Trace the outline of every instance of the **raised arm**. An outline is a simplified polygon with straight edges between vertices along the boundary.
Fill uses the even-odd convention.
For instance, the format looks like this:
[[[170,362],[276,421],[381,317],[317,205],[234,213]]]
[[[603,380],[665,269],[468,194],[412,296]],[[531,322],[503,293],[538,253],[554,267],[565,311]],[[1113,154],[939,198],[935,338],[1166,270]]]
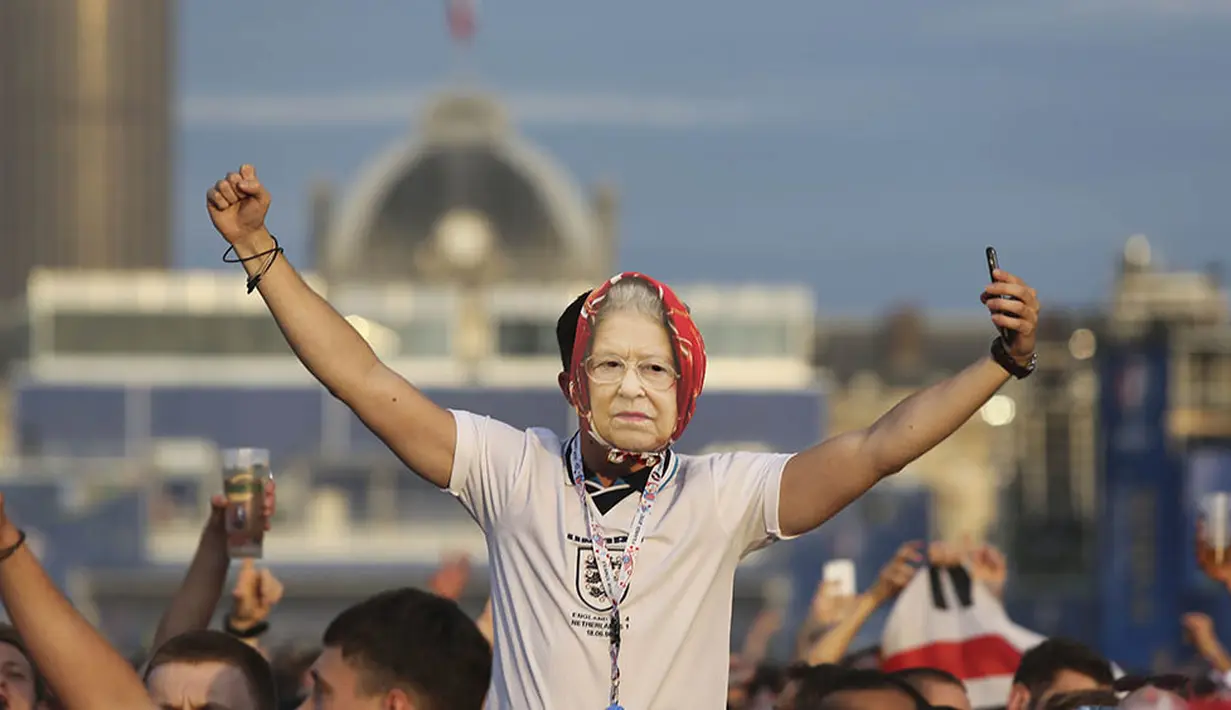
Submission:
[[[876,581],[869,590],[857,596],[845,616],[803,651],[802,660],[809,665],[814,665],[840,662],[868,619],[879,607],[896,598],[909,582],[917,571],[916,565],[922,561],[919,542],[908,542],[900,547],[895,556],[881,570]]]
[[[783,470],[779,498],[779,526],[785,535],[797,535],[816,528],[888,475],[894,474],[950,436],[1008,381],[1011,374],[992,357],[984,357],[956,375],[909,396],[867,428],[834,437],[793,457]],[[1036,292],[1015,276],[999,270],[982,296],[996,325],[1018,333],[1006,353],[1022,367],[1033,358],[1039,307]]]
[[[301,362],[333,395],[345,403],[409,468],[440,488],[449,486],[456,438],[453,417],[383,363],[356,330],[301,278],[285,256],[272,251],[277,245],[264,223],[271,199],[251,165],[245,165],[214,185],[207,194],[208,211],[215,227],[236,252],[251,279],[260,275],[258,289],[287,341]]]
[[[118,707],[139,710],[153,706],[132,666],[81,616],[56,587],[24,541],[24,536],[6,517],[0,495],[0,549],[9,554],[0,561],[0,598],[12,623],[26,644],[34,662],[65,710],[113,710]]]
[[[196,553],[180,586],[160,620],[151,648],[156,649],[172,637],[186,632],[208,628],[223,593],[230,564],[230,559],[227,547],[225,519],[227,504],[225,496],[212,496],[210,515],[201,535]],[[264,502],[267,531],[275,513],[275,487],[273,481],[267,481]]]

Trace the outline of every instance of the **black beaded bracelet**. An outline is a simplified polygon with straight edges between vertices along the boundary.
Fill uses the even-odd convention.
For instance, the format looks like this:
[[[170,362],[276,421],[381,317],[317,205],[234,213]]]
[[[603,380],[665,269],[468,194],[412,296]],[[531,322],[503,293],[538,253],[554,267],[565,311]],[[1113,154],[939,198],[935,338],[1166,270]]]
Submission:
[[[0,563],[6,560],[14,554],[26,541],[26,532],[23,530],[19,530],[19,536],[17,541],[12,545],[0,551]]]
[[[269,623],[264,620],[246,629],[237,629],[228,617],[225,623],[224,629],[226,633],[241,639],[250,639],[258,637],[268,631],[269,627]]]
[[[229,246],[222,256],[223,263],[243,263],[271,255],[281,251],[283,251],[275,235],[270,234],[271,238],[274,242],[274,246],[268,250],[251,255],[247,257],[240,257],[237,252],[233,244]]]
[[[246,283],[247,293],[251,294],[258,286],[263,277],[273,265],[279,256],[285,252],[274,235],[269,234],[275,246],[267,250],[245,257],[239,257],[233,244],[223,254],[222,259],[224,263],[242,263],[267,257],[269,258],[263,265],[258,272],[249,277]]]
[[[1024,379],[1032,374],[1036,367],[1038,359],[1037,353],[1032,353],[1027,363],[1023,365],[1017,362],[1009,352],[1003,338],[999,337],[992,341],[991,354],[994,361],[1007,372],[1016,379]]]

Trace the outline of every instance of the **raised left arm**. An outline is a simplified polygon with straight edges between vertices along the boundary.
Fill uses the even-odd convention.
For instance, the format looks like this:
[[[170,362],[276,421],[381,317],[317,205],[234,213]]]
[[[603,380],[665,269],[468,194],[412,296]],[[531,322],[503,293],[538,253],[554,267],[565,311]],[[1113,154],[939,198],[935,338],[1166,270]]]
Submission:
[[[225,497],[216,495],[211,498],[211,511],[192,562],[180,586],[160,620],[151,649],[155,650],[168,640],[184,632],[208,628],[223,593],[230,564],[225,520],[227,505]],[[264,509],[265,529],[269,531],[271,521],[276,511],[275,484],[271,479],[265,483]]]
[[[838,435],[794,456],[783,470],[779,499],[779,527],[784,535],[799,535],[818,527],[885,477],[897,472],[947,438],[961,426],[1011,377],[1009,372],[988,355],[956,375],[909,396],[867,428]],[[989,284],[981,298],[991,312],[994,324],[1018,333],[1006,350],[1017,363],[1023,366],[1033,358],[1039,307],[1036,292],[1015,276],[997,270],[994,283]],[[1012,296],[1017,300],[1005,300],[1002,296]]]
[[[0,563],[0,599],[13,625],[27,646],[33,661],[62,707],[68,710],[113,710],[119,708],[142,710],[153,707],[140,678],[131,665],[74,607],[57,588],[24,540],[24,535],[4,514],[2,493],[0,495],[0,547],[7,555]]]

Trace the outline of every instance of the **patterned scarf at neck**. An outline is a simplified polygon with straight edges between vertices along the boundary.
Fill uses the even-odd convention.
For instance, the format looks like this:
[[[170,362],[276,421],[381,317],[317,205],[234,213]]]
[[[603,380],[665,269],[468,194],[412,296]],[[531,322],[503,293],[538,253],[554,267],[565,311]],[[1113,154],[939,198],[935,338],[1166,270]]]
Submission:
[[[695,412],[697,400],[703,389],[706,366],[706,357],[703,339],[686,306],[667,285],[638,272],[624,272],[609,279],[591,293],[584,303],[579,318],[569,371],[569,390],[571,402],[577,411],[581,430],[606,448],[608,461],[614,465],[638,461],[648,467],[656,465],[664,452],[680,438]],[[590,404],[589,381],[585,366],[599,313],[611,288],[625,278],[641,280],[655,289],[662,301],[665,313],[665,323],[679,372],[679,378],[676,384],[677,404],[677,418],[675,428],[669,439],[658,451],[636,452],[620,450],[603,440],[594,429]]]

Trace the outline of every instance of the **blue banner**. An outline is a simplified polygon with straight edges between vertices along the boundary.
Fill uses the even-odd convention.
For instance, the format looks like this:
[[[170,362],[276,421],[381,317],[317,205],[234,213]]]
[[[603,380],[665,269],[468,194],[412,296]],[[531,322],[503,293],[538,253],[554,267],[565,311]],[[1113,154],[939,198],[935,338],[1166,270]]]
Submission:
[[[1101,429],[1104,467],[1100,516],[1100,635],[1102,651],[1128,670],[1144,670],[1175,661],[1180,650],[1180,584],[1183,550],[1181,504],[1182,488],[1175,459],[1168,450],[1166,423],[1169,359],[1166,339],[1160,338],[1129,344],[1108,343],[1101,362]]]

